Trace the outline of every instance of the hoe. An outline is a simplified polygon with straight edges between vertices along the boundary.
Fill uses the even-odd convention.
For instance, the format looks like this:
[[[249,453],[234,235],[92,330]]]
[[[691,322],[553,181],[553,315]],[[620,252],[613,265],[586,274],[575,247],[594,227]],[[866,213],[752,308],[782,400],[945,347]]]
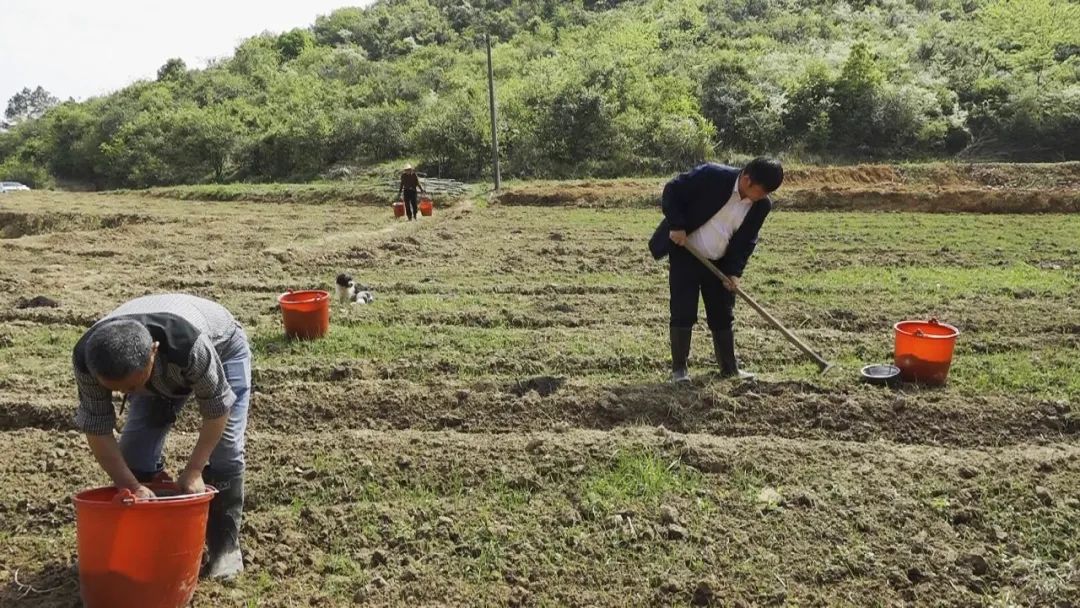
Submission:
[[[827,373],[833,366],[799,338],[740,288],[734,291],[739,296],[756,311],[771,325],[779,331],[792,343],[817,364],[821,374]],[[684,247],[715,275],[723,280],[727,278],[718,268],[691,245],[687,244]]]

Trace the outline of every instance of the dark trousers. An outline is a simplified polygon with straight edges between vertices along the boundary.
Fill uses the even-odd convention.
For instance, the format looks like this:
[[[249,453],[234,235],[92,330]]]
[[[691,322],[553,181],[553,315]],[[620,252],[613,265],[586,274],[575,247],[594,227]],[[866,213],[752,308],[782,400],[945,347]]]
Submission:
[[[408,218],[412,219],[418,215],[418,191],[406,189],[403,193],[403,197]]]
[[[730,330],[734,319],[733,314],[735,295],[724,287],[719,278],[714,275],[691,254],[682,247],[673,244],[669,256],[669,276],[671,327],[678,328],[692,328],[697,320],[699,293],[704,300],[708,325],[714,333]]]

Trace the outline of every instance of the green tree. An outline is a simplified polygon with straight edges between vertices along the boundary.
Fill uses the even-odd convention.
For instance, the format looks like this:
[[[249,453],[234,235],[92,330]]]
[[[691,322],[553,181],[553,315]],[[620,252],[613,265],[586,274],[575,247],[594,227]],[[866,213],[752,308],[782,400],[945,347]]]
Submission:
[[[34,89],[24,88],[9,99],[5,114],[5,118],[11,123],[16,124],[20,122],[39,118],[59,103],[59,99],[52,95],[41,86],[38,86]]]
[[[207,181],[309,179],[342,161],[376,164],[403,157],[420,157],[431,170],[462,177],[486,173],[489,154],[484,33],[493,36],[504,172],[509,176],[603,176],[665,172],[713,156],[715,147],[727,155],[794,150],[846,160],[950,157],[1040,160],[1077,159],[1077,89],[1080,85],[1080,5],[1070,0],[871,0],[811,3],[794,0],[643,0],[587,3],[550,0],[382,0],[364,8],[346,8],[318,18],[312,28],[251,37],[237,46],[234,56],[193,71],[174,59],[163,64],[157,82],[140,81],[108,95],[42,112],[31,104],[35,91],[22,91],[12,109],[20,123],[0,136],[0,161],[43,170],[61,180],[77,180],[102,187]]]
[[[282,59],[284,61],[290,61],[299,57],[306,51],[315,46],[315,40],[313,36],[309,31],[302,29],[294,29],[278,36],[274,43],[274,48]]]
[[[364,26],[366,20],[364,9],[357,7],[349,7],[336,10],[330,14],[317,17],[312,30],[318,44],[334,46],[351,44],[355,42],[356,33]]]
[[[832,111],[829,116],[833,134],[832,141],[834,148],[854,152],[872,146],[874,142],[874,120],[877,107],[877,95],[884,77],[867,43],[859,42],[853,46],[839,77],[834,84]]]
[[[677,115],[673,114],[660,117],[649,128],[651,135],[647,152],[651,157],[648,162],[648,170],[666,172],[675,171],[699,164],[712,157],[713,147],[712,143],[716,134],[715,127],[700,115]]]
[[[159,69],[157,73],[157,79],[159,82],[164,81],[179,81],[186,75],[187,69],[185,62],[179,58],[171,58],[163,65]]]
[[[19,160],[14,158],[10,158],[0,164],[0,181],[16,181],[35,189],[47,188],[52,185],[52,181],[47,171],[39,165],[26,161]]]
[[[585,174],[589,167],[611,158],[613,151],[622,148],[615,122],[616,108],[610,105],[599,90],[587,88],[579,83],[566,82],[545,99],[535,99],[533,110],[536,116],[536,146],[554,174],[562,176],[572,176]]]
[[[403,104],[388,105],[390,104],[353,110],[339,110],[335,115],[334,133],[335,145],[343,157],[374,163],[403,156],[408,149],[409,143],[406,132],[411,120],[409,108]]]
[[[784,117],[785,131],[789,141],[801,145],[814,152],[823,152],[829,147],[832,131],[830,114],[833,109],[834,99],[834,80],[827,66],[819,61],[808,65],[806,70],[787,92],[788,100]]]
[[[98,179],[93,168],[100,162],[99,155],[98,118],[95,114],[93,106],[69,102],[56,107],[44,120],[45,124],[44,143],[50,173],[58,178],[86,183],[93,183]]]
[[[1045,72],[1062,61],[1057,55],[1063,51],[1080,48],[1080,4],[1066,0],[993,0],[978,13],[971,34],[977,45],[992,58],[996,67],[1001,70],[1029,72],[1036,75],[1036,81],[1041,83]]]
[[[172,143],[170,154],[170,164],[174,169],[171,181],[182,183],[201,182],[210,179],[216,182],[224,182],[229,168],[241,146],[243,130],[239,119],[226,105],[203,109],[188,105],[170,116],[168,128],[169,138]]]
[[[275,47],[277,38],[269,35],[261,35],[244,40],[237,48],[233,58],[228,62],[226,67],[229,71],[246,78],[258,89],[263,91],[268,90],[279,74],[281,56]]]
[[[484,171],[489,151],[485,126],[485,107],[483,97],[462,92],[445,97],[432,96],[424,101],[418,120],[407,134],[413,151],[422,159],[423,164],[439,176],[466,178],[476,177]]]
[[[167,164],[164,157],[170,144],[165,131],[166,118],[164,113],[142,112],[132,121],[124,123],[110,139],[102,143],[101,149],[104,160],[106,176],[110,184],[137,187],[147,187],[171,183],[171,169]]]

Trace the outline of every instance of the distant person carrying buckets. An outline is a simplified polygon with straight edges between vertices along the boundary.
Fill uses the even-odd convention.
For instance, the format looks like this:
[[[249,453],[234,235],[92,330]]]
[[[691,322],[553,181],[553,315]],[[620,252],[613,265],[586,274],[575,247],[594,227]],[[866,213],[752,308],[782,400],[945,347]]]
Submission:
[[[163,474],[162,452],[166,435],[181,408],[192,395],[198,403],[203,421],[194,450],[176,481],[183,494],[203,494],[206,482],[219,490],[210,505],[206,536],[209,560],[202,574],[214,578],[229,578],[244,570],[239,540],[244,498],[245,438],[251,382],[251,354],[245,332],[229,311],[217,303],[190,295],[168,294],[141,297],[120,306],[90,328],[77,343],[72,356],[79,403],[74,425],[86,435],[94,456],[118,488],[130,490],[138,499],[154,498],[154,492],[145,485]],[[124,393],[120,414],[130,395],[130,410],[117,443],[113,433],[117,416],[113,408],[113,392]]]
[[[411,164],[406,164],[400,177],[400,182],[398,196],[403,198],[408,219],[411,221],[418,218],[418,207],[419,199],[418,192],[425,192],[422,184],[414,168]]]

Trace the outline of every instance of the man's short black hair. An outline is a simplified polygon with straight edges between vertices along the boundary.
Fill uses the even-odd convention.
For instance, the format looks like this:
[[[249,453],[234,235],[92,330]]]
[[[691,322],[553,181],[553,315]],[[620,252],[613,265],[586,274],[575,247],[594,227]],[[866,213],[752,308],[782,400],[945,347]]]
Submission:
[[[757,157],[751,161],[744,167],[743,172],[748,176],[752,183],[760,185],[768,192],[775,192],[781,185],[784,178],[784,173],[783,168],[780,162],[774,159],[765,157]]]
[[[139,322],[128,319],[107,320],[94,329],[86,344],[86,361],[88,369],[93,375],[106,380],[122,380],[128,378],[132,373],[144,369],[149,362],[153,346],[153,339],[147,328]]]

